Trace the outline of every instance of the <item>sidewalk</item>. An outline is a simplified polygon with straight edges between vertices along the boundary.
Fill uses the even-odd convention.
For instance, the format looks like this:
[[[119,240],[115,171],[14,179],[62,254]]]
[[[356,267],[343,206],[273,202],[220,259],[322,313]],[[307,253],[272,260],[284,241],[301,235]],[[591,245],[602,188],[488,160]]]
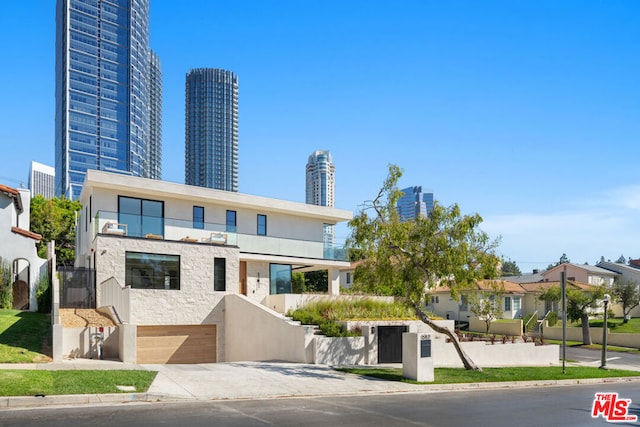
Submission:
[[[81,369],[139,369],[159,371],[147,393],[134,393],[45,396],[9,397],[0,397],[0,408],[21,408],[68,405],[193,400],[266,399],[285,397],[297,397],[402,393],[415,393],[541,386],[570,385],[591,383],[640,381],[640,377],[598,380],[577,380],[458,384],[440,385],[416,385],[364,377],[336,371],[328,366],[270,362],[248,362],[183,365],[133,365],[112,361],[79,359],[54,363],[38,364],[0,364],[0,369],[31,369],[54,370]]]

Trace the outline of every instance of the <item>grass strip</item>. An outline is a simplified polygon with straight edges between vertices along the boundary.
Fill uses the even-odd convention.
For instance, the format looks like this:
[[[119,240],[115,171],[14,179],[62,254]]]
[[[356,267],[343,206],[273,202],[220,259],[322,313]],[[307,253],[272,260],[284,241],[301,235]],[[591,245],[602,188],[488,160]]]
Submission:
[[[640,376],[640,372],[613,369],[608,371],[592,367],[566,367],[566,373],[562,374],[562,367],[516,367],[494,368],[484,368],[482,372],[465,370],[460,368],[438,368],[434,370],[435,379],[434,383],[421,383],[402,377],[402,368],[338,368],[339,371],[391,381],[398,381],[415,384],[444,384],[467,383],[494,382],[530,381],[603,378]]]
[[[117,386],[134,386],[137,392],[146,392],[158,372],[139,370],[12,370],[0,370],[0,396],[66,395],[71,394],[90,394],[127,393],[117,389]]]

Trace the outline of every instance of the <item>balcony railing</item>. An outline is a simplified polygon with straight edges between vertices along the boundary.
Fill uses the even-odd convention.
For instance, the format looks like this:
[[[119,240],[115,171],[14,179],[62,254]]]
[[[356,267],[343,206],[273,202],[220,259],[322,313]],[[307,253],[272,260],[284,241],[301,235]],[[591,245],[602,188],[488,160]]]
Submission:
[[[346,253],[342,247],[321,241],[315,241],[268,236],[251,235],[227,231],[226,224],[199,222],[169,218],[153,217],[127,214],[119,216],[117,212],[99,211],[95,217],[94,236],[100,234],[111,234],[123,236],[191,242],[237,246],[244,252],[274,255],[345,261],[347,260]]]

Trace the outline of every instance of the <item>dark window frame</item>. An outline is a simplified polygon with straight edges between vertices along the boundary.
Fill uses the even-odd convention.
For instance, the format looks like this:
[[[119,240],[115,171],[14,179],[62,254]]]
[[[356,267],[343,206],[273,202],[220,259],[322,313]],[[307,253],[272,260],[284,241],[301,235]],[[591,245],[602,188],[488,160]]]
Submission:
[[[214,291],[222,291],[222,292],[226,291],[226,258],[219,258],[215,257],[214,260]]]
[[[257,235],[264,236],[268,235],[267,234],[267,215],[263,214],[257,214]],[[261,219],[263,219],[263,223],[261,223]]]
[[[237,230],[237,211],[233,210],[227,210],[226,213],[226,231],[229,232],[236,232]]]
[[[181,282],[181,259],[180,255],[131,251],[125,251],[125,284],[133,289],[170,290],[180,290]],[[167,284],[167,277],[169,280]]]
[[[204,229],[204,214],[205,216],[204,207],[202,206],[193,206],[193,228],[196,229]]]

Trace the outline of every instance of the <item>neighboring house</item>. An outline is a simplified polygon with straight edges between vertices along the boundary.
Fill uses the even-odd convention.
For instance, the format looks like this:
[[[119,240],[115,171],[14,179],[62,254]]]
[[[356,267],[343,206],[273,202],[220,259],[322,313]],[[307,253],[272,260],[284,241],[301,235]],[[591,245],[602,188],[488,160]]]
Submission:
[[[520,318],[523,314],[523,299],[526,291],[516,283],[498,279],[493,281],[487,280],[477,281],[474,286],[467,290],[462,291],[456,300],[451,295],[450,288],[445,286],[435,288],[429,292],[429,299],[427,302],[427,310],[440,317],[451,320],[462,321],[467,321],[476,315],[471,310],[468,293],[478,293],[481,295],[490,295],[493,291],[492,284],[497,284],[502,290],[502,318]]]
[[[6,262],[11,270],[11,278],[13,289],[13,308],[23,310],[37,311],[36,289],[39,280],[47,276],[47,261],[37,256],[36,242],[41,241],[41,236],[30,231],[30,191],[25,189],[17,189],[0,184],[0,256]]]
[[[76,229],[76,267],[96,269],[96,306],[113,306],[123,324],[134,325],[137,355],[124,357],[129,361],[160,363],[190,363],[275,358],[274,353],[262,352],[267,347],[287,348],[277,335],[269,335],[264,328],[276,317],[276,312],[265,313],[260,304],[275,308],[274,295],[291,293],[291,275],[293,271],[328,270],[329,294],[339,295],[339,271],[350,265],[343,250],[326,244],[323,239],[323,227],[351,219],[352,212],[338,209],[128,176],[88,169],[80,200],[83,205]],[[171,347],[162,360],[152,359],[153,347],[159,348]],[[292,355],[290,360],[305,360],[303,356]],[[246,359],[250,353],[256,359]],[[282,315],[275,320],[282,323]]]
[[[620,277],[620,274],[597,266],[573,264],[569,263],[564,263],[542,273],[544,281],[560,281],[562,271],[566,272],[566,280],[598,286],[603,284],[608,287],[612,285],[616,277]]]
[[[354,276],[356,268],[363,262],[363,260],[359,260],[350,263],[350,265],[342,268],[340,268],[340,276],[339,280],[340,284],[340,288],[347,289],[351,289],[354,284]]]
[[[640,287],[640,267],[633,265],[628,265],[619,263],[607,262],[600,262],[596,266],[620,274],[619,279],[637,283]],[[621,304],[612,304],[612,309],[617,317],[621,317],[623,316]],[[631,310],[630,315],[632,317],[640,317],[640,305]]]
[[[526,292],[523,303],[523,307],[525,316],[532,313],[535,313],[538,319],[542,319],[550,312],[561,312],[561,303],[558,301],[544,301],[539,299],[539,296],[548,289],[555,286],[560,287],[562,282],[558,281],[548,281],[546,282],[520,283],[520,285]],[[585,290],[587,290],[592,286],[587,284],[573,281],[567,281],[566,284],[567,288],[575,288]]]

